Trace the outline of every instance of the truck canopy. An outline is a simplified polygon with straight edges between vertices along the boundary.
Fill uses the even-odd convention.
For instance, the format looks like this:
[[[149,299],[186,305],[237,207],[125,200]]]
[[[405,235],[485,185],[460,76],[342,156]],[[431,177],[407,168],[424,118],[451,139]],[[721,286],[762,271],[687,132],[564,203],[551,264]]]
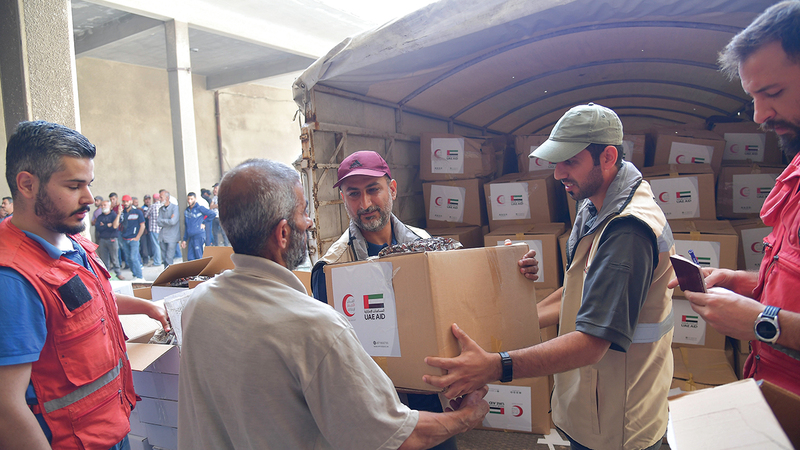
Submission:
[[[547,134],[567,109],[578,104],[596,102],[617,111],[628,134],[660,127],[684,127],[702,128],[713,123],[748,118],[752,104],[737,80],[730,81],[718,71],[717,56],[731,38],[776,1],[756,0],[442,0],[394,21],[347,39],[311,65],[293,84],[294,98],[304,116],[303,155],[298,165],[303,174],[316,228],[311,244],[312,261],[338,237],[350,222],[336,189],[332,189],[338,164],[347,154],[364,149],[377,151],[388,160],[400,191],[393,211],[405,223],[421,225],[426,221],[419,175],[419,137],[421,132],[450,133],[466,136],[483,136]]]
[[[311,65],[294,84],[295,99],[303,110],[310,90],[319,84],[393,103],[407,110],[425,112],[472,128],[505,134],[537,134],[547,131],[568,107],[594,100],[617,111],[627,129],[701,122],[715,116],[734,116],[750,102],[737,82],[730,82],[717,71],[717,55],[730,39],[775,1],[753,0],[442,0],[404,17],[348,39]]]

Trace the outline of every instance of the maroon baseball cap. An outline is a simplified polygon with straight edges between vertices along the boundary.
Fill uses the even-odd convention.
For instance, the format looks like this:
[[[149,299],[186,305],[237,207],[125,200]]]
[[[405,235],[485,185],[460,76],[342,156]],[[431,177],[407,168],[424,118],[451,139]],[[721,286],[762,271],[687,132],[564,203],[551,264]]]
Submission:
[[[337,172],[338,180],[333,187],[337,187],[347,178],[354,175],[363,175],[376,177],[389,176],[391,179],[391,173],[388,165],[384,159],[377,153],[373,151],[357,151],[344,159],[340,165]]]

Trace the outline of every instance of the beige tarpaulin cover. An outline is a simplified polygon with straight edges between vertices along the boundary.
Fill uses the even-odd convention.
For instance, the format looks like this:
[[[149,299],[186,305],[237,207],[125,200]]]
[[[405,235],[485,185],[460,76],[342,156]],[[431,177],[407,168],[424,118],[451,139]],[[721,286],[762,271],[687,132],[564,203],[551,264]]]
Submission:
[[[408,111],[420,111],[461,124],[503,133],[530,134],[547,132],[564,111],[575,104],[594,101],[616,109],[626,124],[626,130],[655,125],[673,126],[689,123],[701,123],[712,117],[733,115],[747,108],[749,101],[737,81],[730,82],[717,71],[716,55],[732,37],[775,1],[749,0],[442,0],[404,17],[348,39],[311,65],[294,84],[295,101],[305,110],[310,90],[318,84],[367,96],[403,106]]]

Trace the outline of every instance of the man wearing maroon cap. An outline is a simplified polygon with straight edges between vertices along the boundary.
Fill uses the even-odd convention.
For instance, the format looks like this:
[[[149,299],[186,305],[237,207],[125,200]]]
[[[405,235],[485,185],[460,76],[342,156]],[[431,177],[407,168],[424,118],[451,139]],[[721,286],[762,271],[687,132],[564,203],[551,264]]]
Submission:
[[[397,183],[391,176],[391,172],[387,163],[378,153],[371,151],[358,151],[345,158],[338,168],[338,181],[333,185],[340,188],[340,194],[350,218],[349,227],[344,233],[317,262],[312,269],[312,295],[319,300],[327,303],[326,283],[323,267],[327,264],[364,260],[370,256],[375,256],[385,247],[431,237],[426,231],[403,224],[392,212],[393,203],[397,195]],[[423,411],[443,412],[437,395],[408,394],[406,401],[404,393],[401,398],[410,408]],[[432,448],[441,450],[446,449],[457,449],[454,437]]]

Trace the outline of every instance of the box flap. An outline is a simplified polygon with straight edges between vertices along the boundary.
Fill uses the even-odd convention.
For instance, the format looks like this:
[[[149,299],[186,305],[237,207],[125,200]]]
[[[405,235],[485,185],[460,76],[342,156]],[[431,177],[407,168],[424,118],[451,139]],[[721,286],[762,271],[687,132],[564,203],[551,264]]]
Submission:
[[[664,176],[668,176],[672,174],[683,175],[689,175],[709,173],[713,173],[713,170],[709,164],[663,164],[641,169],[641,172],[644,178],[648,178]]]
[[[532,235],[549,234],[561,235],[564,231],[565,225],[559,221],[555,223],[541,223],[533,224],[511,225],[501,227],[494,230],[489,233],[490,236],[516,234],[520,233]]]
[[[205,257],[197,260],[173,264],[167,267],[156,279],[153,283],[153,286],[167,286],[170,281],[180,278],[199,275],[212,259],[211,257]]]
[[[226,270],[232,269],[235,267],[231,259],[231,255],[234,253],[232,247],[224,246],[204,246],[203,258],[211,257],[212,259],[198,275],[212,277]]]
[[[170,345],[135,343],[127,343],[127,352],[131,365],[131,369],[135,371],[143,371],[175,346]]]
[[[800,413],[800,396],[767,381],[759,381],[761,391],[780,424],[795,448],[800,448]]]
[[[736,231],[727,220],[705,220],[684,219],[680,220],[673,220],[669,221],[673,234],[678,233],[687,233],[698,232],[704,234],[736,235]]]
[[[145,337],[148,339],[161,327],[160,323],[144,314],[120,314],[119,318],[125,334],[129,340],[134,340]]]
[[[688,449],[708,450],[715,449],[747,448],[758,449],[789,449],[793,448],[789,440],[779,424],[753,379],[748,379],[710,389],[706,389],[671,400],[669,408],[668,440],[671,448],[683,450]]]

